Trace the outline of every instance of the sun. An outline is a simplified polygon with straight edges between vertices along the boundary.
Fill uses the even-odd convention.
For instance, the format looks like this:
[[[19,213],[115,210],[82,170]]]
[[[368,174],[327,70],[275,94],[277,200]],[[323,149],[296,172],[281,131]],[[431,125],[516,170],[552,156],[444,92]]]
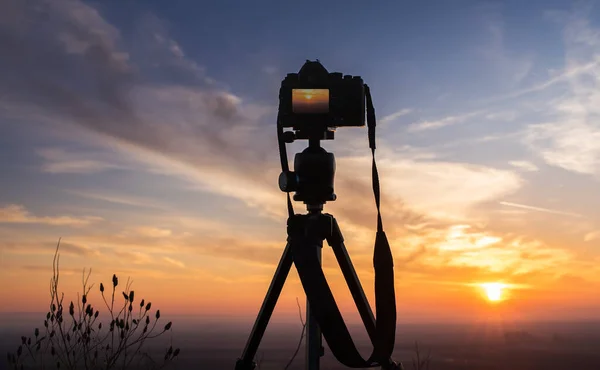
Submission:
[[[484,291],[488,300],[491,302],[501,302],[504,298],[504,290],[506,287],[506,285],[501,283],[484,283],[480,284]]]

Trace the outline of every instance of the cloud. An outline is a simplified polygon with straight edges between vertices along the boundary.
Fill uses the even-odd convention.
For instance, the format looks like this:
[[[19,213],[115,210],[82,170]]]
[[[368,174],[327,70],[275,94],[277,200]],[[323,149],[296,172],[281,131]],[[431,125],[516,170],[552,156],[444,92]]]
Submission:
[[[154,199],[130,195],[108,193],[103,190],[91,190],[87,191],[75,190],[67,190],[68,193],[76,195],[85,198],[123,205],[147,208],[166,209],[166,205],[160,204]]]
[[[523,236],[507,234],[498,234],[471,224],[450,224],[445,225],[425,225],[391,241],[391,245],[403,245],[394,250],[396,265],[402,265],[399,274],[422,280],[450,283],[460,283],[493,280],[529,281],[539,279],[552,270],[557,276],[563,273],[576,271],[577,265],[576,256],[566,249],[551,247],[538,240]]]
[[[385,123],[393,121],[400,117],[407,115],[413,112],[413,109],[408,108],[404,108],[385,116],[378,120],[378,123]]]
[[[11,204],[0,208],[0,223],[10,223],[33,224],[44,224],[56,226],[83,226],[103,220],[99,217],[87,216],[80,218],[69,216],[41,217],[33,215],[22,205]]]
[[[600,231],[595,231],[587,233],[584,237],[584,241],[587,242],[593,241],[596,240],[600,240]]]
[[[437,129],[448,126],[463,123],[469,119],[482,114],[484,111],[475,111],[464,114],[445,117],[437,120],[431,121],[424,121],[412,123],[408,128],[408,132],[418,132],[428,130]]]
[[[218,192],[223,191],[223,182],[214,181],[209,172],[233,185],[226,190],[233,196],[243,183],[245,189],[259,189],[272,184],[272,178],[266,178],[278,164],[274,122],[275,112],[274,107],[252,104],[203,78],[201,68],[186,58],[184,49],[166,35],[166,29],[156,18],[146,17],[135,35],[144,40],[123,40],[117,29],[104,20],[98,12],[87,4],[58,0],[41,4],[39,11],[19,2],[12,3],[20,22],[3,23],[0,48],[13,50],[11,57],[0,60],[0,67],[5,71],[0,78],[0,92],[7,107],[20,107],[19,113],[25,114],[29,111],[42,111],[62,125],[66,123],[87,129],[109,144],[138,154],[138,158],[157,168],[155,158],[162,156],[165,162],[177,162],[187,172],[195,172],[194,181]],[[115,167],[93,156],[77,160],[65,151],[47,150],[40,153],[49,161],[44,168],[52,172],[92,172]],[[147,59],[155,60],[159,65],[152,67],[169,75],[176,69],[179,74],[190,78],[181,78],[177,84],[171,79],[153,81],[144,73]],[[129,43],[136,46],[131,53],[123,51],[122,46]],[[22,29],[18,24],[30,22],[37,26]]]
[[[55,241],[50,242],[26,241],[1,241],[0,246],[3,251],[19,254],[53,254],[55,251],[57,242]],[[83,257],[96,257],[100,256],[100,251],[83,244],[60,241],[60,253],[63,253]]]
[[[483,103],[488,103],[517,98],[532,93],[543,91],[560,83],[567,82],[571,79],[596,68],[600,67],[600,58],[595,58],[595,60],[585,64],[568,66],[560,71],[552,71],[550,78],[545,81],[526,88],[521,89],[507,94],[484,100]]]
[[[144,226],[139,226],[141,227],[136,227],[134,231],[141,236],[145,237],[156,238],[161,238],[168,237],[172,235],[172,231],[168,229],[154,227]]]
[[[117,249],[113,249],[113,253],[117,258],[121,264],[127,265],[131,264],[136,265],[143,265],[147,266],[154,262],[154,258],[149,254],[137,251],[126,251]]]
[[[507,47],[505,39],[505,25],[499,12],[494,14],[489,14],[485,22],[485,29],[490,38],[488,44],[479,50],[480,54],[486,59],[486,64],[493,67],[502,77],[504,81],[508,82],[512,85],[518,84],[528,76],[533,66],[533,56],[531,53],[519,55],[510,51]]]
[[[572,112],[572,114],[566,113],[560,121],[543,124],[537,124],[529,126],[524,137],[524,143],[547,163],[567,170],[583,174],[600,175],[600,127],[585,117],[585,113]],[[583,105],[572,107],[577,110],[587,110]]]
[[[74,152],[70,152],[62,148],[45,148],[37,150],[37,154],[43,158],[45,162],[42,166],[42,171],[55,174],[64,173],[88,174],[101,172],[112,169],[125,169],[125,166],[100,159],[101,154],[87,151]]]
[[[185,268],[185,264],[183,262],[173,259],[169,257],[163,257],[163,260],[179,268]]]
[[[286,215],[282,194],[273,190],[273,182],[279,173],[274,122],[275,108],[253,104],[203,79],[203,71],[186,62],[185,50],[168,36],[165,26],[154,17],[143,20],[138,36],[144,38],[124,59],[121,45],[127,44],[118,31],[87,5],[76,3],[74,11],[62,1],[47,4],[48,20],[33,19],[54,30],[44,35],[47,44],[55,47],[45,51],[62,67],[58,74],[42,65],[36,66],[38,74],[33,74],[28,83],[15,86],[17,93],[11,97],[20,104],[30,104],[66,121],[94,132],[148,165],[153,171],[178,177],[201,190],[235,197],[250,205],[261,209],[262,214],[280,218]],[[466,165],[415,161],[389,167],[392,185],[388,190],[394,193],[393,219],[397,225],[420,218],[415,212],[432,212],[446,216],[460,214],[472,204],[503,194],[518,187],[518,178],[512,173]],[[106,169],[108,161],[92,155],[82,162],[74,163],[70,153],[44,153],[57,161],[51,169],[55,171],[86,171]],[[167,74],[171,75],[175,70],[191,77],[187,83],[144,81],[143,69],[153,67],[162,72],[161,66],[168,66]],[[362,199],[366,193],[352,189],[369,189],[370,177],[360,178],[361,185],[348,174],[337,179],[341,195],[346,188],[348,199]],[[433,128],[460,122],[478,114],[474,112],[462,116],[443,119],[440,123],[423,123],[418,127]],[[14,75],[29,73],[19,58],[19,63],[1,62],[7,73]],[[347,209],[344,214],[362,225],[371,225],[373,219]],[[147,66],[140,57],[146,52],[156,56],[158,66]],[[1,42],[9,42],[20,35],[13,27],[8,27]],[[28,50],[36,50],[38,40],[27,33],[24,38]],[[65,34],[86,45],[65,44],[65,35],[60,41],[54,36]],[[93,19],[94,29],[87,29],[88,18]],[[81,91],[79,81],[92,88]],[[43,76],[55,76],[51,81],[44,81]],[[88,72],[81,76],[75,72],[81,70]],[[398,175],[407,170],[411,175]],[[37,89],[43,81],[45,89]],[[365,165],[365,175],[371,170]],[[68,68],[74,64],[81,68]],[[47,101],[46,95],[54,97]]]
[[[400,202],[410,209],[427,216],[445,219],[458,219],[467,217],[469,209],[474,205],[509,194],[520,188],[522,181],[517,174],[510,171],[500,170],[484,166],[461,163],[429,161],[414,161],[388,157],[379,159],[378,166],[380,170],[383,193],[387,196],[389,201]],[[340,167],[348,167],[344,170],[352,173],[356,180],[361,180],[368,184],[369,171],[362,170],[370,167],[370,158],[366,157],[339,158]]]
[[[600,176],[600,32],[591,26],[587,19],[589,15],[585,9],[579,9],[572,13],[556,13],[555,19],[564,25],[563,34],[566,48],[565,71],[561,75],[561,80],[567,82],[567,89],[554,101],[549,104],[547,108],[552,118],[544,122],[530,125],[524,133],[523,142],[532,151],[551,165],[582,174]]]
[[[582,215],[574,213],[567,212],[538,207],[527,205],[509,202],[502,201],[498,203],[505,206],[506,206],[535,211],[555,214],[573,217],[582,217]]]
[[[37,272],[52,273],[53,271],[51,265],[45,264],[47,265],[24,265],[20,266],[21,269],[37,273]],[[60,266],[60,273],[66,275],[72,275],[81,274],[81,269],[77,268],[71,268]],[[8,267],[11,268],[11,266]]]
[[[509,164],[523,171],[528,172],[532,172],[539,171],[538,167],[532,163],[528,161],[509,161]]]

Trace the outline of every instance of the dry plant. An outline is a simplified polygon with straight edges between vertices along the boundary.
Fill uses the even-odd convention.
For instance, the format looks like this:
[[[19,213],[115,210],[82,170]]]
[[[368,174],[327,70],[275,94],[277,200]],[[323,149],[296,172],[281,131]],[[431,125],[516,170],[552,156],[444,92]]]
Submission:
[[[416,359],[414,356],[412,362],[414,370],[429,370],[429,368],[431,361],[431,353],[430,349],[425,357],[421,357],[421,351],[419,347],[418,342],[415,342],[415,351]]]
[[[290,367],[298,353],[301,347],[302,342],[305,336],[306,324],[307,323],[303,320],[302,313],[302,312],[298,298],[296,296],[296,301],[298,306],[299,316],[299,317],[302,327],[301,333],[298,344],[294,353],[288,362],[284,369],[285,370],[286,370]]]
[[[135,295],[129,279],[123,292],[123,304],[115,307],[115,294],[119,281],[115,274],[112,278],[112,290],[109,303],[106,298],[104,286],[101,282],[99,289],[105,305],[110,315],[110,322],[104,324],[99,320],[100,312],[88,300],[89,294],[93,286],[88,283],[91,272],[83,270],[82,295],[77,294],[77,304],[71,301],[68,307],[63,305],[64,293],[59,293],[59,239],[53,259],[53,276],[50,282],[50,309],[44,321],[44,329],[35,328],[33,337],[21,336],[21,343],[15,353],[8,353],[8,362],[15,370],[52,368],[73,370],[78,369],[131,369],[135,366],[154,369],[165,367],[179,355],[180,349],[173,349],[172,345],[167,349],[161,362],[157,362],[144,351],[144,344],[149,340],[157,337],[169,331],[172,335],[172,323],[168,322],[160,329],[154,331],[160,319],[160,310],[156,310],[152,316],[150,302],[146,303],[144,299],[135,305]]]

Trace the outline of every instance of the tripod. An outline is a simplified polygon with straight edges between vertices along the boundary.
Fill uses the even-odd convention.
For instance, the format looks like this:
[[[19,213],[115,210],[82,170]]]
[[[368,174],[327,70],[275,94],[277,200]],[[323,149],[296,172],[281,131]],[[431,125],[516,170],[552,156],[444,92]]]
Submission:
[[[344,239],[336,219],[330,214],[322,213],[324,202],[336,200],[336,196],[333,192],[333,179],[335,168],[334,156],[320,147],[319,140],[309,140],[309,147],[295,156],[295,174],[284,170],[280,179],[281,190],[289,190],[288,186],[293,182],[293,187],[297,192],[293,199],[304,201],[307,205],[308,214],[294,214],[288,197],[288,207],[290,214],[287,224],[287,243],[263,302],[242,355],[236,363],[236,370],[255,370],[254,358],[290,269],[294,262],[301,263],[302,254],[306,253],[316,255],[320,266],[321,251],[324,239],[332,248],[371,341],[375,345],[377,335],[375,318],[367,299],[344,243]],[[324,353],[320,329],[314,316],[311,312],[310,302],[307,303],[306,370],[320,370],[320,358]],[[383,369],[397,369],[402,367],[389,358],[386,363],[379,362]],[[312,272],[303,278],[311,280]],[[328,343],[330,347],[336,343]]]
[[[330,350],[341,363],[353,368],[361,368],[377,366],[387,370],[402,369],[402,365],[394,362],[390,357],[394,348],[396,324],[396,310],[392,253],[384,231],[380,210],[380,192],[379,179],[375,162],[375,115],[369,88],[360,77],[328,72],[318,61],[307,61],[298,74],[288,74],[280,90],[280,108],[277,120],[278,141],[282,170],[279,180],[280,189],[288,194],[287,243],[241,357],[236,364],[235,370],[253,370],[256,366],[253,360],[291,267],[295,264],[307,298],[306,370],[320,370],[320,358],[324,353],[322,338],[326,339]],[[334,191],[335,157],[320,146],[320,140],[333,140],[335,127],[342,126],[364,125],[365,97],[369,144],[373,157],[372,176],[377,214],[377,230],[374,250],[375,288],[377,321],[372,311],[345,246],[343,237],[337,221],[331,214],[322,213],[325,202],[337,200]],[[334,253],[374,348],[370,357],[366,360],[359,354],[333,296],[321,267],[321,253],[325,239]],[[332,80],[333,98],[328,103],[332,114],[319,114],[309,117],[300,113],[307,107],[314,109],[321,113],[321,104],[310,101],[314,92],[319,91],[329,98],[328,79]],[[299,140],[307,139],[310,145],[295,157],[293,173],[289,169],[285,144]],[[289,192],[295,192],[293,199],[307,204],[307,214],[294,214]],[[298,87],[318,90],[306,90],[305,102],[295,107],[294,92]],[[283,127],[292,127],[294,131],[283,131]]]
[[[346,281],[371,341],[374,342],[375,332],[375,321],[373,313],[347,251],[341,231],[336,220],[332,215],[322,212],[322,207],[309,207],[308,215],[298,214],[291,217],[288,221],[288,241],[264,300],[242,355],[236,365],[236,370],[253,370],[256,365],[253,360],[255,356],[259,345],[293,262],[291,250],[291,243],[296,243],[295,238],[301,233],[317,242],[310,245],[304,245],[305,248],[312,248],[320,257],[323,240],[326,240],[333,251]],[[307,303],[306,369],[311,370],[320,370],[319,360],[323,354],[322,339],[318,326],[314,319],[310,314],[310,308]],[[398,366],[391,358],[388,364],[383,364],[382,369],[394,369]]]

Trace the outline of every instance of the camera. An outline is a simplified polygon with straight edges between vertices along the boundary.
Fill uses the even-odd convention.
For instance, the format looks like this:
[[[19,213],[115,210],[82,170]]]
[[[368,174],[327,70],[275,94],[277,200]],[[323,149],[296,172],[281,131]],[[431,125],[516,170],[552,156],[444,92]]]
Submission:
[[[307,60],[298,73],[289,73],[282,82],[279,95],[279,114],[281,127],[292,128],[296,131],[296,139],[308,138],[326,132],[332,132],[338,127],[358,127],[365,126],[365,89],[363,80],[360,76],[344,75],[338,72],[329,73],[325,67],[318,61]],[[333,135],[326,135],[320,139],[333,139]]]

